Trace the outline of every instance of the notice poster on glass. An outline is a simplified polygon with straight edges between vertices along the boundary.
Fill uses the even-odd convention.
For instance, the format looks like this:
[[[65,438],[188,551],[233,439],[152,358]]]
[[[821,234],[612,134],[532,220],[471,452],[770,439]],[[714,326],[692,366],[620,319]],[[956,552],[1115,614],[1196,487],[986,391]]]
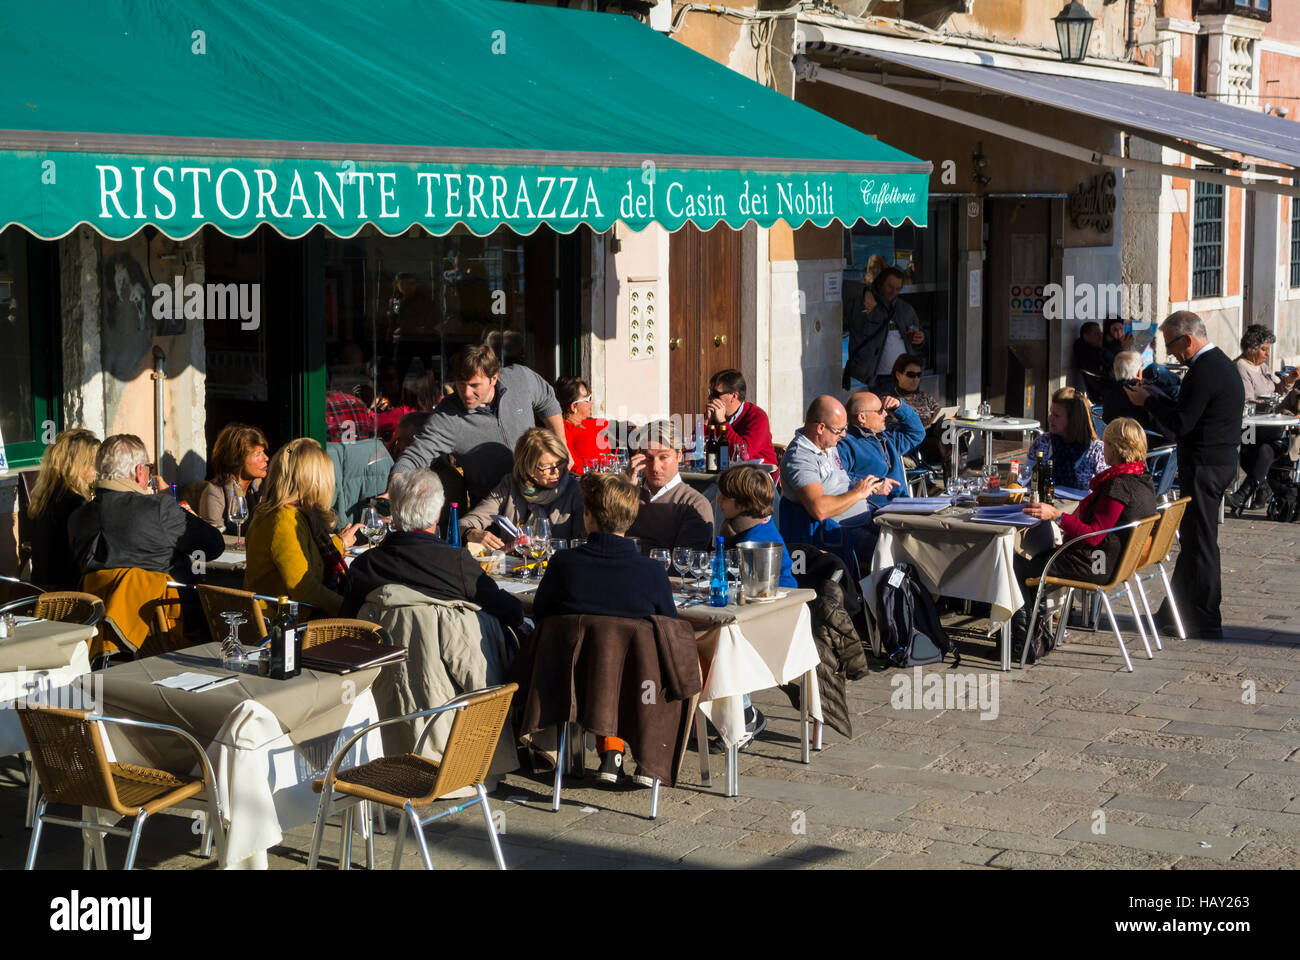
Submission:
[[[1046,300],[1043,283],[1012,283],[1009,292],[1009,340],[1046,340],[1046,322],[1042,311]]]

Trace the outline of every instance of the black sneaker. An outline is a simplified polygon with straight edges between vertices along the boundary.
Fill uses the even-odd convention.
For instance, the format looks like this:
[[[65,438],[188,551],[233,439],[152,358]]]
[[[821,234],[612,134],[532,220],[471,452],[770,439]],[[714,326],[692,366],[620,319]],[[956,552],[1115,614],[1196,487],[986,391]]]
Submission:
[[[646,788],[653,788],[654,784],[654,778],[641,772],[639,765],[637,773],[631,776],[633,783],[638,786]]]
[[[597,781],[616,784],[619,780],[622,772],[623,760],[623,753],[612,750],[602,754],[601,761],[596,777]]]

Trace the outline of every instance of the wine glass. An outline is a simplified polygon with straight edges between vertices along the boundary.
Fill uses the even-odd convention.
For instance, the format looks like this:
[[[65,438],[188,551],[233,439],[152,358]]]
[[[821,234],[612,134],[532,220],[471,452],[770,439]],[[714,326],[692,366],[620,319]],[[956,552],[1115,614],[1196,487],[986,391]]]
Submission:
[[[533,578],[540,580],[542,576],[544,561],[550,556],[551,546],[549,537],[534,536],[529,538],[528,549],[529,556],[534,562]]]
[[[236,525],[237,533],[235,546],[242,550],[245,546],[242,537],[242,527],[249,517],[249,511],[246,497],[238,486],[233,486],[228,490],[227,501],[228,507],[227,516],[230,521]]]
[[[219,615],[228,625],[229,633],[221,642],[222,666],[228,669],[238,670],[245,661],[245,653],[238,637],[238,627],[248,621],[244,615],[236,611],[224,611]]]
[[[528,536],[528,556],[534,560],[537,564],[535,572],[539,580],[541,576],[541,562],[549,555],[551,530],[549,520],[544,515],[536,514],[530,517],[526,525],[526,532]]]
[[[707,579],[711,571],[713,560],[713,551],[695,551],[693,557],[693,569],[696,579],[695,588],[697,592],[708,594],[708,589]]]
[[[383,538],[386,533],[386,528],[380,516],[377,508],[372,500],[368,506],[363,510],[361,518],[362,531],[372,545],[377,545]]]
[[[693,552],[691,548],[685,547],[675,547],[671,554],[673,566],[677,569],[679,577],[684,579],[690,575],[693,557]]]
[[[672,552],[666,548],[652,548],[649,553],[650,558],[661,564],[667,573],[672,563]]]

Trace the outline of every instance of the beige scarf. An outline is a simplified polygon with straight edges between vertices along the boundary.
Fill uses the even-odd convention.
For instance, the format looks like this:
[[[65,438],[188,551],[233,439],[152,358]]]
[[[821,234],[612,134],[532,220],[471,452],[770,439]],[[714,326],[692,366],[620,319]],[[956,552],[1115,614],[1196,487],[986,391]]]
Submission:
[[[142,490],[134,480],[127,478],[114,478],[106,480],[96,480],[94,486],[96,492],[105,491],[125,492],[148,495],[151,491]]]

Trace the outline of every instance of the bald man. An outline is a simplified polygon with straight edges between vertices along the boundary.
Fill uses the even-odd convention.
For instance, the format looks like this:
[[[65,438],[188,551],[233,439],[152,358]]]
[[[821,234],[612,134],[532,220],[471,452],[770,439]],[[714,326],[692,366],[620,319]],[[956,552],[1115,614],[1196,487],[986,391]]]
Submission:
[[[888,494],[896,485],[895,481],[868,475],[854,481],[845,469],[835,447],[847,431],[847,411],[834,396],[824,395],[814,400],[807,411],[804,424],[789,445],[781,464],[782,498],[800,505],[813,522],[834,520],[838,525],[855,531],[852,537],[854,551],[860,559],[869,561],[869,552],[874,546],[874,534],[870,524],[872,508],[868,501],[874,494]],[[797,522],[785,518],[794,515],[790,510],[782,510],[780,522],[782,535],[789,541],[793,535],[795,542],[805,542],[814,535],[808,530],[799,531]]]
[[[897,495],[907,496],[905,456],[915,450],[925,438],[925,428],[916,412],[896,397],[881,397],[871,392],[859,392],[850,397],[847,408],[849,431],[836,445],[845,470],[853,479],[869,476],[888,477],[898,485],[890,492],[874,494],[869,501],[872,507],[882,506]],[[887,425],[887,416],[892,411],[896,419],[894,426]]]

